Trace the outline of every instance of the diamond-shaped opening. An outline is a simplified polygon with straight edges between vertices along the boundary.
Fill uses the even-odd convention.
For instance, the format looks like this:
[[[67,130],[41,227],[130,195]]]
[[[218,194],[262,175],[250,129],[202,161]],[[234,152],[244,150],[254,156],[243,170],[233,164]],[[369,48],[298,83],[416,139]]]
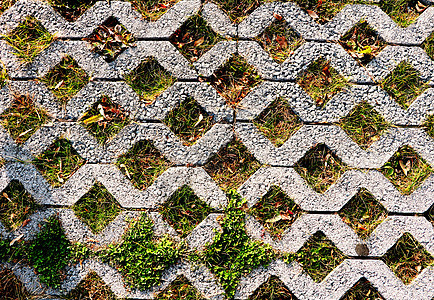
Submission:
[[[339,212],[340,216],[345,223],[352,227],[355,232],[363,239],[367,238],[374,230],[387,216],[387,211],[375,198],[370,192],[365,189],[361,189]]]
[[[382,300],[384,299],[374,286],[366,279],[365,278],[361,278],[351,289],[347,291],[347,293],[343,296],[342,300],[362,300],[360,299],[367,300]]]
[[[61,138],[56,141],[46,150],[36,158],[33,162],[37,168],[48,182],[52,185],[56,187],[61,185],[69,179],[85,162],[85,161],[74,149],[69,141],[64,138]]]
[[[270,276],[270,278],[259,287],[249,298],[249,300],[265,300],[263,299],[272,300],[298,300],[278,277],[274,276]]]
[[[420,77],[420,72],[414,68],[410,63],[404,61],[399,64],[381,83],[381,87],[402,107],[406,110],[411,104],[411,103],[429,87]]]
[[[213,31],[211,27],[209,27],[201,15],[194,15],[187,20],[178,30],[173,33],[169,40],[184,56],[192,62],[196,61],[206,52],[223,39],[222,37]]]
[[[431,33],[429,37],[426,39],[422,45],[422,47],[430,58],[434,60],[434,32],[432,33]]]
[[[297,130],[301,128],[303,124],[299,117],[295,114],[286,100],[282,98],[279,98],[274,101],[258,116],[252,121],[258,129],[277,147],[279,147],[285,143]]]
[[[211,0],[216,4],[227,14],[232,22],[239,23],[243,20],[262,4],[265,2],[269,2],[271,1],[257,0],[243,0],[239,1],[217,0]]]
[[[149,0],[145,1],[141,0],[127,0],[132,3],[132,7],[142,14],[143,18],[148,21],[156,21],[166,12],[178,2],[181,0]]]
[[[403,27],[406,27],[415,22],[415,21],[419,16],[429,5],[424,4],[424,1],[412,0],[383,0],[379,2],[380,8],[387,14],[399,25]]]
[[[167,222],[183,237],[187,236],[196,226],[205,219],[208,214],[214,211],[210,206],[199,198],[189,186],[185,185],[177,190],[168,200],[159,207],[159,211]]]
[[[333,269],[343,262],[346,257],[322,232],[318,231],[306,241],[302,248],[294,254],[294,258],[302,265],[304,271],[310,275],[314,281],[319,282],[323,280]]]
[[[89,226],[93,232],[97,233],[103,230],[107,224],[114,220],[121,210],[120,206],[116,200],[101,183],[97,182],[86,194],[82,196],[78,202],[73,205],[73,209],[76,216]]]
[[[18,57],[25,63],[29,63],[33,61],[35,57],[39,54],[49,46],[53,40],[53,37],[38,20],[32,17],[28,17],[14,29],[8,35],[4,36],[5,41],[15,50],[14,54]]]
[[[55,10],[61,15],[68,21],[72,22],[77,20],[85,11],[97,2],[97,0],[48,0],[48,2],[53,8]]]
[[[88,75],[77,63],[72,57],[66,56],[52,69],[43,77],[38,80],[42,82],[47,86],[50,91],[52,91],[57,98],[60,103],[65,104],[74,96],[86,85],[87,85],[90,79]]]
[[[307,152],[295,165],[295,169],[307,182],[313,189],[320,193],[325,192],[330,186],[336,182],[339,178],[347,169],[346,165],[324,144],[318,144]]]
[[[432,172],[431,166],[427,164],[423,158],[409,146],[402,146],[389,160],[381,169],[381,171],[386,178],[388,178],[401,193],[406,195],[410,194],[417,189]]]
[[[433,138],[434,138],[434,115],[428,115],[426,119],[423,125],[424,125],[426,133]]]
[[[12,270],[6,269],[2,269],[0,272],[0,294],[4,300],[12,300],[27,299],[31,299],[29,294],[25,288],[23,284],[15,275]]]
[[[106,143],[109,139],[113,137],[123,128],[130,123],[130,120],[127,112],[116,103],[112,102],[108,96],[103,96],[100,101],[96,102],[80,119],[85,128],[95,137],[100,144]]]
[[[71,291],[68,294],[68,299],[98,300],[116,300],[117,298],[111,290],[109,286],[102,280],[100,276],[98,276],[96,272],[92,271]]]
[[[182,140],[184,145],[190,146],[203,136],[213,125],[215,123],[212,116],[211,116],[192,98],[188,98],[182,102],[179,106],[170,111],[163,122]]]
[[[125,80],[131,87],[139,96],[146,104],[150,104],[154,102],[156,98],[175,82],[177,80],[157,62],[154,58],[146,58],[137,68],[127,75],[125,76]]]
[[[323,107],[335,95],[345,89],[348,85],[348,81],[331,66],[330,62],[322,58],[319,58],[308,66],[306,70],[299,75],[297,82],[312,98],[318,107]]]
[[[133,183],[136,188],[143,190],[147,188],[166,170],[174,164],[167,160],[153,144],[151,141],[145,140],[137,143],[125,154],[119,157],[116,163],[123,174]]]
[[[433,204],[426,213],[425,215],[426,217],[433,225],[434,227],[434,204]]]
[[[9,230],[14,230],[21,226],[26,219],[34,212],[37,210],[38,206],[35,202],[32,196],[27,192],[22,184],[16,180],[12,180],[8,185],[2,192],[0,196],[0,218],[4,226]]]
[[[135,39],[131,33],[114,17],[109,17],[103,24],[98,26],[91,35],[84,39],[84,40],[89,42],[92,50],[103,57],[107,62],[111,62],[115,60],[118,56],[128,48],[134,45]]]
[[[284,231],[291,226],[294,222],[302,213],[301,208],[290,198],[282,191],[280,187],[273,186],[254,206],[250,208],[249,213],[256,217],[259,221],[272,236],[280,238]]]
[[[239,139],[235,139],[218,151],[203,167],[208,174],[216,181],[223,190],[228,191],[232,189],[236,189],[250,177],[255,172],[259,169],[261,165],[256,159],[241,142]]]
[[[35,106],[33,99],[30,95],[17,95],[14,95],[14,99],[9,108],[3,112],[0,116],[3,119],[2,124],[12,137],[17,144],[22,144],[42,126],[48,119],[47,113],[41,108]]]
[[[386,42],[382,39],[374,29],[365,21],[362,21],[358,23],[343,36],[341,38],[339,42],[348,53],[360,63],[365,66],[387,46]]]
[[[295,50],[301,46],[305,42],[298,33],[296,33],[283,18],[275,14],[275,20],[258,36],[255,39],[271,56],[275,61],[279,63],[283,63],[289,56],[293,54]]]
[[[159,293],[157,295],[155,299],[158,300],[172,300],[177,299],[182,300],[180,299],[199,300],[206,300],[201,294],[189,281],[184,275],[179,275],[168,287]]]
[[[210,83],[218,92],[218,93],[224,97],[229,105],[236,108],[243,97],[244,98],[250,91],[250,90],[262,82],[262,79],[253,66],[249,65],[245,59],[238,55],[233,55],[230,59],[209,78]]]
[[[337,13],[343,9],[346,5],[351,4],[366,4],[367,1],[363,0],[329,0],[325,1],[311,0],[294,0],[295,4],[296,3],[312,17],[318,24],[323,24],[333,19]]]
[[[434,263],[434,259],[416,239],[414,239],[412,235],[408,233],[404,233],[394,246],[388,250],[386,254],[382,258],[395,274],[398,277],[406,284],[408,284],[426,267]]]
[[[346,116],[340,120],[340,125],[345,131],[362,149],[366,149],[376,141],[380,139],[381,135],[391,126],[385,120],[371,105],[366,102],[363,102],[358,105]]]

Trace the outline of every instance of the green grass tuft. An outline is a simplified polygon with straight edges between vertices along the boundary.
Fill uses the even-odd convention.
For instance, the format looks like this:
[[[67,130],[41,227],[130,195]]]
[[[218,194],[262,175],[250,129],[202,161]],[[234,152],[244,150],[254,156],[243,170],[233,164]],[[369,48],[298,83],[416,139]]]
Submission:
[[[330,186],[336,182],[339,178],[347,169],[346,165],[326,146],[323,144],[319,144],[307,152],[295,165],[295,169],[307,182],[313,189],[320,193],[324,193]]]
[[[402,107],[406,109],[410,106],[412,102],[428,88],[428,86],[420,77],[420,72],[412,67],[413,66],[409,63],[405,61],[399,64],[380,84],[383,89]]]
[[[279,98],[274,101],[257,117],[253,121],[256,127],[277,147],[283,145],[290,137],[293,134],[303,126],[302,122],[298,116],[294,113],[286,100],[282,98]]]
[[[92,231],[97,233],[103,230],[107,224],[114,220],[121,210],[120,206],[116,200],[101,183],[96,183],[86,194],[82,196],[78,202],[74,204],[73,208],[75,215],[90,227]]]
[[[421,1],[415,0],[381,0],[379,5],[383,11],[387,14],[399,25],[403,27],[407,27],[411,24],[415,22],[418,17],[428,6],[423,5]]]
[[[72,176],[85,162],[83,158],[77,153],[68,140],[62,138],[53,143],[49,148],[32,161],[33,163],[42,174],[47,181],[52,185],[56,187],[60,186]]]
[[[185,251],[185,246],[174,242],[167,236],[157,239],[155,238],[153,230],[153,224],[151,220],[143,214],[139,219],[131,221],[129,229],[123,236],[123,241],[119,244],[111,245],[100,253],[103,260],[109,263],[117,268],[123,276],[129,286],[142,290],[146,290],[160,283],[160,278],[163,271],[178,261]]]
[[[1,114],[2,124],[12,137],[17,144],[22,144],[42,126],[48,119],[46,112],[41,108],[35,106],[32,98],[28,95],[14,95],[14,99],[10,107]]]
[[[155,21],[159,19],[165,12],[176,4],[180,0],[127,0],[132,3],[132,7],[141,13],[145,20],[150,21]]]
[[[68,294],[64,299],[71,300],[116,300],[117,298],[111,290],[109,286],[95,273],[97,272],[92,271],[71,291]]]
[[[395,274],[398,277],[406,284],[408,284],[425,268],[433,264],[434,263],[434,259],[417,240],[413,238],[411,234],[407,233],[404,233],[394,246],[388,250],[386,254],[382,258]]]
[[[180,275],[164,290],[156,295],[155,300],[205,300],[197,289],[193,286],[191,284],[185,276]]]
[[[266,265],[272,261],[277,255],[270,246],[258,241],[251,241],[245,231],[245,212],[241,209],[246,203],[233,192],[230,193],[230,202],[227,208],[225,217],[221,220],[222,232],[218,232],[214,238],[213,242],[207,245],[203,252],[191,256],[192,261],[197,261],[204,262],[206,265],[216,276],[225,290],[229,298],[233,297],[240,278],[262,265]]]
[[[145,140],[137,143],[125,154],[119,157],[116,164],[124,175],[131,180],[135,187],[139,189],[144,190],[150,186],[160,175],[173,165],[173,164],[164,157],[155,147],[152,142]]]
[[[176,78],[174,77],[159,64],[156,60],[152,58],[148,58],[141,63],[137,68],[130,73],[125,76],[125,80],[146,104],[150,104],[154,102],[156,98],[175,82]]]
[[[423,48],[429,57],[434,60],[434,31],[424,42],[422,45]]]
[[[53,36],[47,31],[39,21],[32,17],[27,17],[24,21],[17,26],[13,31],[4,37],[5,41],[15,50],[14,54],[18,56],[24,63],[29,63],[33,61],[35,57],[39,54],[49,46],[53,40]]]
[[[425,128],[426,133],[433,138],[434,138],[434,115],[428,115],[423,125]]]
[[[261,165],[256,159],[241,142],[240,140],[234,138],[234,140],[218,151],[203,167],[208,174],[216,181],[223,190],[228,191],[232,189],[236,189],[250,177],[255,172],[259,169]]]
[[[9,230],[15,230],[22,225],[25,220],[34,212],[36,211],[38,207],[30,193],[27,192],[24,187],[19,181],[13,180],[8,185],[1,193],[0,198],[0,219],[3,225]]]
[[[71,22],[75,21],[89,8],[97,2],[97,0],[46,0],[55,10],[67,20]]]
[[[66,56],[61,60],[59,64],[52,69],[43,77],[38,80],[42,82],[47,86],[50,91],[52,91],[57,98],[59,102],[65,105],[70,99],[74,96],[86,85],[87,85],[90,79],[86,72],[82,69],[72,57]]]
[[[365,102],[363,102],[358,105],[346,116],[340,120],[340,125],[351,138],[363,149],[367,149],[374,142],[381,138],[380,137],[391,125],[385,121],[385,120],[372,106]]]
[[[0,89],[4,87],[6,84],[8,79],[9,79],[5,68],[4,67],[0,67]]]
[[[166,201],[159,207],[159,211],[167,222],[183,237],[185,237],[201,222],[212,212],[214,211],[210,206],[199,198],[190,187],[185,185],[180,188]]]
[[[415,191],[432,172],[432,167],[425,162],[410,146],[404,146],[397,151],[381,169],[384,176],[388,178],[401,193],[407,195]]]
[[[181,138],[184,145],[191,146],[207,132],[213,125],[215,123],[212,116],[210,116],[193,98],[189,98],[180,104],[180,105],[169,112],[163,122],[180,138]]]

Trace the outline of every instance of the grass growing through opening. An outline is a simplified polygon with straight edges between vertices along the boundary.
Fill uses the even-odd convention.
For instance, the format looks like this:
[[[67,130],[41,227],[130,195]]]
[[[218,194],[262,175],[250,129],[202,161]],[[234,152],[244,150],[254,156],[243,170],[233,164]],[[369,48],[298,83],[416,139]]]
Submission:
[[[47,31],[39,21],[32,17],[27,17],[24,21],[17,26],[13,31],[4,37],[5,41],[15,50],[14,54],[18,56],[24,63],[28,63],[32,62],[34,58],[49,46],[53,40],[53,36]]]
[[[97,233],[103,230],[107,224],[114,220],[121,210],[120,206],[116,200],[107,190],[102,184],[97,182],[86,194],[82,196],[78,202],[74,204],[73,208],[75,215],[90,227],[92,231]]]
[[[331,185],[335,183],[338,179],[347,169],[346,165],[326,146],[323,144],[319,144],[307,152],[295,165],[295,169],[307,182],[314,190],[320,193],[324,193]]]
[[[273,186],[254,206],[249,209],[249,213],[255,216],[273,237],[280,238],[284,231],[291,226],[294,222],[302,213],[302,209],[279,188],[280,187]]]
[[[355,232],[363,239],[367,238],[374,230],[387,216],[387,211],[366,189],[362,189],[340,210],[339,214],[345,223],[352,227]]]
[[[281,63],[285,61],[295,50],[303,44],[304,40],[291,28],[287,22],[279,17],[279,19],[274,20],[272,24],[269,26],[258,36],[255,39],[271,56],[276,62]]]
[[[270,276],[270,278],[257,289],[249,298],[249,300],[266,300],[264,299],[271,300],[298,300],[277,276]]]
[[[238,55],[233,55],[229,61],[216,71],[209,79],[210,83],[226,100],[228,104],[234,108],[236,108],[243,97],[244,98],[250,91],[250,90],[262,82],[261,76],[258,74],[253,66],[249,65],[245,59]]]
[[[199,198],[189,186],[185,185],[180,188],[166,201],[159,207],[159,211],[167,222],[183,237],[185,237],[201,222],[212,212],[214,211],[210,206]]]
[[[31,214],[37,210],[38,206],[35,202],[32,196],[26,191],[24,187],[19,181],[13,180],[8,185],[2,192],[0,196],[0,219],[3,225],[9,230],[14,230],[21,226],[27,219]]]
[[[159,19],[164,13],[180,0],[127,0],[132,3],[132,7],[141,13],[145,20],[151,21],[155,21]]]
[[[6,84],[8,79],[9,79],[5,68],[4,67],[0,67],[0,89],[4,87]]]
[[[185,276],[181,275],[176,278],[168,287],[157,295],[155,299],[158,300],[184,300],[182,299],[189,300],[205,300],[197,289],[193,286],[191,284]]]
[[[422,45],[422,47],[430,58],[434,60],[434,32],[432,33],[431,33],[429,37],[426,39]]]
[[[211,49],[214,45],[223,40],[223,38],[212,30],[207,24],[205,20],[199,15],[194,15],[187,20],[170,38],[171,43],[174,44],[183,55],[192,62],[196,61],[206,52]]]
[[[240,23],[244,19],[264,2],[269,2],[271,1],[255,0],[211,0],[215,3],[228,15],[232,22]]]
[[[231,189],[236,189],[250,177],[255,172],[259,169],[261,165],[256,159],[238,139],[235,139],[224,147],[219,150],[203,167],[208,174],[216,181],[223,190],[228,191]]]
[[[62,138],[53,143],[50,147],[35,159],[34,159],[33,163],[47,180],[52,185],[56,187],[60,186],[74,174],[85,162],[83,158],[77,153],[68,140]]]
[[[89,8],[97,2],[96,0],[46,0],[55,10],[67,20],[71,22],[75,21]]]
[[[404,146],[399,149],[381,169],[384,176],[388,178],[401,193],[407,195],[415,191],[432,172],[432,168],[409,146]]]
[[[4,0],[0,1],[0,14],[7,10],[9,8],[14,4],[15,4],[16,0]]]
[[[137,188],[143,190],[147,188],[166,170],[173,165],[173,164],[164,157],[155,147],[150,141],[145,140],[137,143],[125,154],[119,157],[116,163],[117,165],[124,175],[128,177]]]
[[[309,238],[300,250],[296,253],[288,256],[287,261],[295,260],[302,265],[304,271],[306,271],[311,276],[314,281],[319,282],[323,280],[330,272],[346,259],[346,257],[323,233],[319,231]]]
[[[410,106],[414,99],[423,93],[429,86],[420,78],[420,72],[412,67],[413,66],[409,63],[405,61],[399,64],[380,84],[383,89],[402,107],[406,109]]]
[[[153,58],[148,58],[141,63],[137,68],[127,75],[125,76],[125,80],[146,104],[151,104],[154,100],[177,80],[168,72]]]
[[[426,267],[433,264],[434,258],[425,250],[423,246],[408,233],[405,233],[396,243],[392,248],[391,247],[382,258],[395,274],[398,277],[406,284],[408,284]]]
[[[6,269],[0,270],[0,294],[3,300],[22,300],[31,299],[23,284],[21,282],[14,274],[12,270]]]
[[[341,300],[358,300],[362,299],[367,300],[382,300],[384,299],[378,291],[373,287],[371,283],[364,278],[361,278],[344,296]]]
[[[130,123],[127,112],[121,108],[118,104],[113,102],[107,96],[103,96],[100,101],[96,102],[80,119],[85,128],[95,137],[100,144],[104,144],[111,138],[117,134],[123,128]]]
[[[301,73],[297,81],[297,82],[313,99],[317,106],[322,107],[335,95],[345,89],[348,85],[347,80],[342,76],[330,65],[330,61],[326,61],[322,57],[309,65],[305,71]]]
[[[362,149],[366,149],[376,141],[380,139],[380,137],[390,126],[380,114],[369,104],[365,102],[358,105],[346,116],[340,120],[340,125],[345,131]]]
[[[366,21],[362,21],[357,24],[343,36],[341,38],[339,42],[346,51],[354,58],[363,65],[367,64],[385,48],[387,44],[378,34],[374,29],[372,29]]]
[[[323,24],[329,21],[340,11],[348,4],[372,4],[372,2],[365,0],[329,0],[325,1],[311,0],[294,0],[294,2],[298,4],[303,10],[307,11],[310,16],[318,23]]]
[[[225,217],[220,221],[222,228],[222,232],[218,232],[214,238],[212,243],[208,244],[201,253],[194,254],[190,257],[194,261],[204,262],[206,265],[217,277],[229,298],[232,298],[241,276],[248,274],[253,270],[262,265],[266,265],[272,261],[277,255],[270,246],[258,241],[251,241],[245,231],[245,212],[241,209],[245,205],[245,201],[241,200],[234,192],[230,192],[230,201],[226,211]]]
[[[134,45],[135,40],[131,33],[114,17],[109,17],[103,24],[98,26],[90,36],[84,39],[90,43],[93,51],[102,56],[109,63],[113,61],[124,51],[129,47]]]
[[[274,101],[257,117],[253,121],[256,127],[277,147],[283,145],[290,137],[295,132],[302,127],[302,123],[298,116],[294,113],[286,100],[282,98],[279,98]]]
[[[62,104],[66,104],[68,100],[74,96],[88,83],[90,79],[88,75],[77,63],[72,57],[66,55],[61,61],[61,62],[52,69],[43,77],[38,80],[42,82],[47,86],[50,91],[52,91],[57,98]]]
[[[129,286],[144,290],[148,289],[160,283],[160,278],[163,271],[178,261],[185,251],[185,246],[182,244],[178,244],[171,240],[168,236],[158,239],[155,238],[153,230],[153,224],[151,220],[143,214],[139,219],[132,220],[129,228],[123,237],[123,241],[118,244],[111,245],[100,253],[103,259],[117,268],[124,277],[125,281]]]
[[[193,98],[188,98],[177,107],[170,111],[163,122],[180,138],[181,138],[184,145],[191,146],[209,130],[215,122],[213,121],[213,117],[208,114]]]
[[[0,116],[3,119],[2,124],[12,137],[17,144],[22,144],[42,126],[48,119],[46,112],[41,108],[36,107],[32,98],[30,95],[14,95],[14,99],[9,108],[3,112]]]
[[[434,138],[434,115],[428,115],[423,125],[425,128],[426,133],[433,138]]]
[[[413,0],[381,0],[379,5],[383,11],[387,14],[399,25],[403,27],[406,27],[413,23],[418,17],[428,6],[424,5],[421,1]]]
[[[112,292],[110,288],[96,273],[92,271],[71,291],[68,294],[64,299],[73,300],[115,300],[117,299],[113,292]]]

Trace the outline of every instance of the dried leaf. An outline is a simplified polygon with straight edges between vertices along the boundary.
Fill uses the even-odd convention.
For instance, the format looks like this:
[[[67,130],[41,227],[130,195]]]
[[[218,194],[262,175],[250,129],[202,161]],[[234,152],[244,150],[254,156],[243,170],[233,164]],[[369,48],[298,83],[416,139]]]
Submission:
[[[24,227],[32,220],[29,219],[27,219],[23,221],[22,226],[23,227]]]
[[[61,80],[55,87],[54,89],[57,90],[59,87],[60,89],[60,87],[64,82],[64,80]]]
[[[203,37],[199,39],[194,42],[194,46],[198,46],[204,43],[205,39],[205,37]]]
[[[280,21],[284,18],[282,16],[276,13],[273,14],[273,15],[276,20]]]
[[[26,131],[21,133],[21,134],[18,135],[18,137],[22,137],[23,136],[33,130],[31,129],[27,130]]]
[[[270,223],[274,223],[279,221],[282,220],[282,215],[278,214],[280,215],[278,215],[270,219],[268,219],[264,222]]]
[[[193,127],[196,127],[203,119],[203,115],[201,114],[200,113],[198,120],[194,125]]]
[[[315,12],[311,10],[307,10],[307,12],[309,15],[310,16],[314,19],[318,19],[319,17],[316,12]]]
[[[286,49],[288,47],[288,43],[286,38],[283,36],[276,36],[276,41],[280,46],[282,48]]]
[[[411,167],[411,162],[412,161],[408,160],[405,165],[401,159],[399,162],[399,164],[405,175],[406,176],[407,176],[409,171],[410,171]]]
[[[24,237],[24,234],[22,234],[12,240],[10,243],[10,247],[11,246],[21,239],[22,238]]]
[[[362,51],[359,51],[359,53],[364,54],[371,54],[372,52],[372,48],[368,45],[367,47],[366,45]]]
[[[83,121],[84,124],[86,125],[90,124],[104,120],[104,117],[101,115],[95,115],[97,116],[93,116]]]

